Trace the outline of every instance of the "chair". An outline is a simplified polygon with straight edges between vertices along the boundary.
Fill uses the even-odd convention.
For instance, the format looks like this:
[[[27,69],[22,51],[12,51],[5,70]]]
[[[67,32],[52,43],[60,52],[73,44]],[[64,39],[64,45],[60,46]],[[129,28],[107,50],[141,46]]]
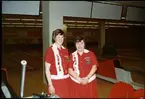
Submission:
[[[7,69],[6,68],[2,68],[1,71],[2,75],[2,79],[1,84],[2,82],[1,87],[1,98],[10,98],[19,97],[17,95],[14,91],[12,87],[9,83],[8,78]]]
[[[144,89],[137,89],[139,90],[135,90],[132,98],[142,99],[141,98],[143,99],[145,93]]]
[[[120,81],[120,82],[115,83],[111,90],[109,94],[109,97],[107,98],[131,98],[134,92],[134,90],[132,86],[126,83]]]

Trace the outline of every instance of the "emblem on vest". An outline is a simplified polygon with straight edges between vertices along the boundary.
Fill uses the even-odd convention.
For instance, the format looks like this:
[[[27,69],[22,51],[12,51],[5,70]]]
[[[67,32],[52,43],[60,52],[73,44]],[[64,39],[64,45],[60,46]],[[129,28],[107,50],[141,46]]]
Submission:
[[[89,57],[85,57],[85,60],[86,64],[90,64],[91,62],[91,58]]]
[[[66,61],[69,62],[69,57],[68,56],[64,56]]]

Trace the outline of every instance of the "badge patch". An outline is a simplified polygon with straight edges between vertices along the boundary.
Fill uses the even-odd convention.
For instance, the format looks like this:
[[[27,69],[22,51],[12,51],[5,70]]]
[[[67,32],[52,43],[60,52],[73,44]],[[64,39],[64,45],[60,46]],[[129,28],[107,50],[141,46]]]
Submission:
[[[68,56],[64,56],[67,62],[69,61],[69,57]]]
[[[89,57],[85,57],[85,60],[86,64],[90,64],[91,62],[91,58]]]

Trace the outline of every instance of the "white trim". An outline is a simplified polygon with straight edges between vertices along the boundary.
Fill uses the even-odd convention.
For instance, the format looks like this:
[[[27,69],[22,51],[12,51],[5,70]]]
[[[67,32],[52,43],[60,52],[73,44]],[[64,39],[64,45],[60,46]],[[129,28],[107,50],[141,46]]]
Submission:
[[[72,53],[72,58],[74,62],[73,64],[74,72],[79,76],[80,75],[79,66],[79,62],[78,58],[77,49],[76,51]],[[86,49],[85,48],[83,52],[86,53],[88,53],[90,51]],[[76,80],[76,82],[77,82],[77,81]]]
[[[51,75],[51,79],[56,80],[69,78],[69,74],[61,76],[55,75]]]
[[[121,81],[129,84],[135,89],[138,90],[136,89],[144,88],[144,85],[143,84],[139,84],[133,81],[131,75],[131,73],[130,72],[123,69],[117,68],[115,68],[115,72],[117,79],[116,80],[108,77],[102,76],[98,74],[97,75],[98,78],[108,81],[114,83]]]
[[[1,88],[6,98],[11,98],[11,95],[8,89],[5,85],[2,85]]]
[[[140,89],[140,88],[144,89],[144,85],[142,84],[140,84],[133,82],[129,83],[127,84],[129,84],[136,90]]]
[[[53,49],[55,60],[55,64],[58,77],[59,76],[63,76],[64,74],[63,68],[62,65],[62,60],[59,53],[57,45],[54,43],[52,46],[52,51]],[[61,47],[64,49],[64,47],[62,45]],[[59,63],[61,65],[58,65],[58,61]],[[59,58],[59,62],[58,60]],[[59,70],[60,69],[62,70]]]
[[[79,64],[78,59],[77,51],[76,50],[73,54],[72,52],[72,58],[74,62],[73,65],[74,71],[79,77],[80,73],[80,72],[78,68],[78,62]]]
[[[94,79],[95,81],[96,75],[95,73],[94,75],[89,78],[88,83],[92,82]],[[80,82],[70,75],[70,78],[75,82],[80,84]]]
[[[118,80],[114,79],[108,77],[102,76],[98,74],[96,76],[101,79],[114,83],[118,82],[116,81]]]

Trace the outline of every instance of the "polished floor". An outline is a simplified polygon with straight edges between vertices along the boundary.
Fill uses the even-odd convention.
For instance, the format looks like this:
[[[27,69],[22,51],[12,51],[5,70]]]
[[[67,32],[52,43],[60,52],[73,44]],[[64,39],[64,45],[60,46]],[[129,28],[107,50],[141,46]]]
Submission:
[[[24,95],[25,97],[30,96],[34,93],[38,93],[38,94],[42,92],[47,92],[47,88],[45,84],[43,82],[43,69],[42,56],[42,52],[41,50],[33,49],[28,49],[24,50],[20,49],[21,50],[17,49],[9,51],[4,50],[3,52],[2,63],[3,63],[2,67],[7,68],[8,74],[8,78],[9,82],[14,90],[17,94],[18,95],[20,94],[20,90],[21,72],[21,68],[22,66],[20,62],[24,59],[28,61],[25,78]],[[138,58],[139,57],[137,51],[135,55],[130,51],[129,52],[119,51],[119,56],[122,60],[123,67],[128,68],[132,68],[142,72],[132,72],[132,75],[133,81],[144,84],[144,75],[141,73],[145,73],[144,69],[143,69],[144,67],[142,59]],[[107,98],[111,89],[113,85],[114,84],[97,78],[98,82],[98,90],[99,98]],[[132,58],[129,58],[130,57]]]

